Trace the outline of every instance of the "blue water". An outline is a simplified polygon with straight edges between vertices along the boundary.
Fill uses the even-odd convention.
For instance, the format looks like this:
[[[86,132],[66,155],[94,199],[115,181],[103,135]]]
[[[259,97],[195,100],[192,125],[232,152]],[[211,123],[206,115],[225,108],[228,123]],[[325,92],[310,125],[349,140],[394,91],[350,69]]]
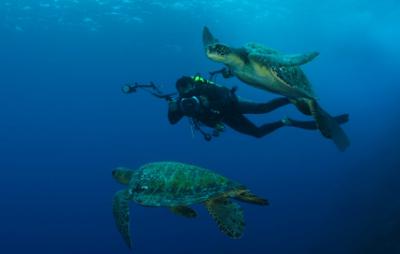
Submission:
[[[280,0],[251,1],[225,0],[214,1],[64,0],[1,0],[0,9],[0,253],[12,254],[23,253],[130,253],[116,229],[111,212],[111,201],[115,192],[124,187],[112,180],[111,171],[116,166],[137,167],[151,161],[175,160],[207,167],[249,186],[255,193],[268,198],[272,204],[267,208],[243,204],[247,223],[242,240],[231,240],[222,234],[202,206],[194,206],[200,215],[194,220],[177,217],[165,209],[145,208],[131,204],[133,253],[188,253],[275,254],[400,253],[400,177],[399,98],[400,94],[398,70],[400,62],[400,3],[396,0],[377,1],[359,0],[312,1]],[[205,142],[199,133],[192,137],[189,125],[185,120],[174,127],[167,122],[167,104],[144,93],[125,95],[120,92],[120,86],[127,81],[154,82],[162,84],[165,91],[174,91],[175,80],[182,75],[205,74],[222,66],[207,60],[202,49],[201,32],[206,24],[221,41],[238,46],[253,40],[288,53],[319,51],[322,55],[304,67],[323,106],[332,114],[350,113],[351,121],[343,127],[353,141],[351,147],[343,153],[317,132],[284,128],[262,139],[245,136],[230,130],[211,142]],[[238,95],[263,102],[277,96],[246,86],[235,79],[219,80],[220,84],[239,87]],[[292,105],[270,114],[250,118],[259,124],[279,119],[285,115],[307,120]]]

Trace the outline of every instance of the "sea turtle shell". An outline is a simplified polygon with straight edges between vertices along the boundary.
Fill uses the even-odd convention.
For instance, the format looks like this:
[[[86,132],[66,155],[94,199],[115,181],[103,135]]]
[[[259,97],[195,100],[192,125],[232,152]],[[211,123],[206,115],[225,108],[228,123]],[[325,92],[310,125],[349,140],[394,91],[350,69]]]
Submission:
[[[291,67],[283,66],[270,66],[271,70],[281,79],[287,84],[292,87],[299,88],[307,92],[312,95],[315,95],[313,90],[310,82],[305,74],[299,66],[289,66]],[[279,57],[279,51],[266,47],[261,44],[255,43],[248,43],[243,47],[247,55],[256,54],[262,55],[271,54],[275,54]]]
[[[135,194],[133,199],[140,204],[146,206],[164,206],[168,207],[181,206],[187,206],[192,204],[201,203],[218,196],[222,196],[236,190],[245,189],[245,187],[218,174],[206,169],[197,166],[174,162],[155,162],[143,166],[136,170],[129,184],[131,192]]]

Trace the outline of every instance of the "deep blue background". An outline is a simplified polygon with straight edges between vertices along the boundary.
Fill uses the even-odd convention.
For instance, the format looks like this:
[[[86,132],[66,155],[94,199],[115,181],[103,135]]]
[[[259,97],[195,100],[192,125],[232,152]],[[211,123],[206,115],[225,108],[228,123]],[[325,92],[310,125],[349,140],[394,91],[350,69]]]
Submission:
[[[203,207],[196,207],[201,216],[194,220],[177,217],[165,209],[150,209],[132,205],[132,232],[135,253],[297,253],[400,253],[399,142],[400,91],[398,74],[400,51],[400,7],[398,1],[337,0],[333,1],[231,1],[25,1],[0,1],[0,253],[129,253],[115,227],[111,212],[112,195],[121,188],[111,177],[111,170],[117,166],[137,167],[147,162],[165,160],[175,160],[207,167],[249,186],[256,193],[271,200],[271,207],[259,207],[243,204],[247,223],[243,240],[232,240],[221,234]],[[126,96],[120,92],[120,85],[127,81],[156,82],[164,85],[165,91],[173,91],[176,78],[200,72],[204,74],[221,66],[207,60],[202,50],[201,29],[206,24],[220,40],[238,46],[250,41],[256,41],[288,53],[318,50],[322,55],[304,67],[324,107],[333,114],[351,113],[351,121],[344,127],[353,144],[345,153],[338,152],[332,143],[322,138],[319,133],[287,128],[262,139],[256,139],[228,131],[208,144],[199,134],[192,138],[188,122],[182,121],[178,126],[169,126],[166,116],[166,103],[155,99],[144,93]],[[237,80],[218,80],[226,86],[239,85],[239,95],[264,102],[276,96],[243,85]],[[279,119],[284,115],[305,119],[291,105],[269,115],[251,118],[258,123]]]

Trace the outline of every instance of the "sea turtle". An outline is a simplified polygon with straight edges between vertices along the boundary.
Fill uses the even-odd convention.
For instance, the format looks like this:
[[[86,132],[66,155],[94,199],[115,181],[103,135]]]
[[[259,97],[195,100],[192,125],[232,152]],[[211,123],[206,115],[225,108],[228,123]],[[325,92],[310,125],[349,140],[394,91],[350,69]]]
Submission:
[[[230,199],[234,199],[259,205],[267,205],[268,201],[253,194],[244,186],[211,171],[197,166],[175,162],[157,162],[144,165],[137,170],[132,170],[125,168],[118,168],[112,171],[113,177],[120,183],[128,186],[128,188],[117,192],[114,197],[113,202],[113,213],[117,227],[127,245],[131,248],[130,225],[129,207],[127,202],[134,201],[143,206],[150,207],[166,207],[176,214],[191,218],[196,217],[196,212],[188,206],[195,204],[204,204],[211,215],[217,223],[221,231],[232,238],[237,238],[241,237],[244,227],[244,220],[242,208]]]
[[[318,104],[310,83],[300,66],[309,62],[320,54],[315,52],[291,55],[286,55],[257,43],[248,43],[243,47],[235,48],[219,42],[211,33],[207,27],[203,28],[203,44],[207,57],[211,60],[225,64],[227,68],[223,69],[222,73],[225,78],[235,76],[240,80],[247,84],[257,88],[282,95],[288,97],[295,106],[303,113],[314,117],[321,132],[325,137],[332,139],[340,150],[344,150],[349,146],[350,142],[347,136],[333,117],[324,110]]]

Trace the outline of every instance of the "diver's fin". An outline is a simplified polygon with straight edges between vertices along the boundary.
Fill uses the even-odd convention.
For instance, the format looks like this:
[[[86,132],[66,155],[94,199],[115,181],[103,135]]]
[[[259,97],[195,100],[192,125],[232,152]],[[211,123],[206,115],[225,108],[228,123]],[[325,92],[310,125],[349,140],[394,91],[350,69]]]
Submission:
[[[218,38],[217,40],[212,34],[208,28],[209,27],[204,26],[203,31],[202,39],[203,41],[203,45],[205,49],[208,45],[213,44],[218,42]]]
[[[176,207],[171,207],[170,210],[175,214],[183,216],[189,218],[193,218],[197,217],[197,214],[195,210],[189,207],[185,206],[174,206]]]
[[[244,190],[239,192],[232,198],[234,198],[240,201],[244,202],[259,205],[264,205],[262,206],[269,205],[269,204],[268,200],[257,196],[252,193],[248,190]]]
[[[284,66],[286,67],[297,66],[305,64],[311,61],[320,54],[317,52],[310,52],[312,53],[296,54],[291,55],[277,54],[269,54],[251,53],[249,54],[249,58],[259,63],[269,67],[273,66],[277,66],[279,67]]]
[[[244,218],[242,208],[236,203],[234,203],[230,200],[226,198],[220,198],[216,199],[213,199],[206,202],[205,204],[210,214],[216,222],[220,230],[228,236],[232,238],[236,239],[241,237],[243,233],[245,223],[244,222]]]
[[[130,249],[132,246],[132,244],[130,236],[130,216],[129,212],[128,195],[128,190],[121,190],[116,193],[113,199],[113,213],[116,225],[118,230],[122,236],[124,240]]]
[[[340,151],[344,151],[348,147],[350,146],[350,141],[348,137],[344,131],[340,126],[337,120],[319,106],[317,102],[313,100],[314,101],[310,101],[310,106],[311,112],[315,119],[317,123],[318,128],[324,137],[334,140],[333,141]]]

